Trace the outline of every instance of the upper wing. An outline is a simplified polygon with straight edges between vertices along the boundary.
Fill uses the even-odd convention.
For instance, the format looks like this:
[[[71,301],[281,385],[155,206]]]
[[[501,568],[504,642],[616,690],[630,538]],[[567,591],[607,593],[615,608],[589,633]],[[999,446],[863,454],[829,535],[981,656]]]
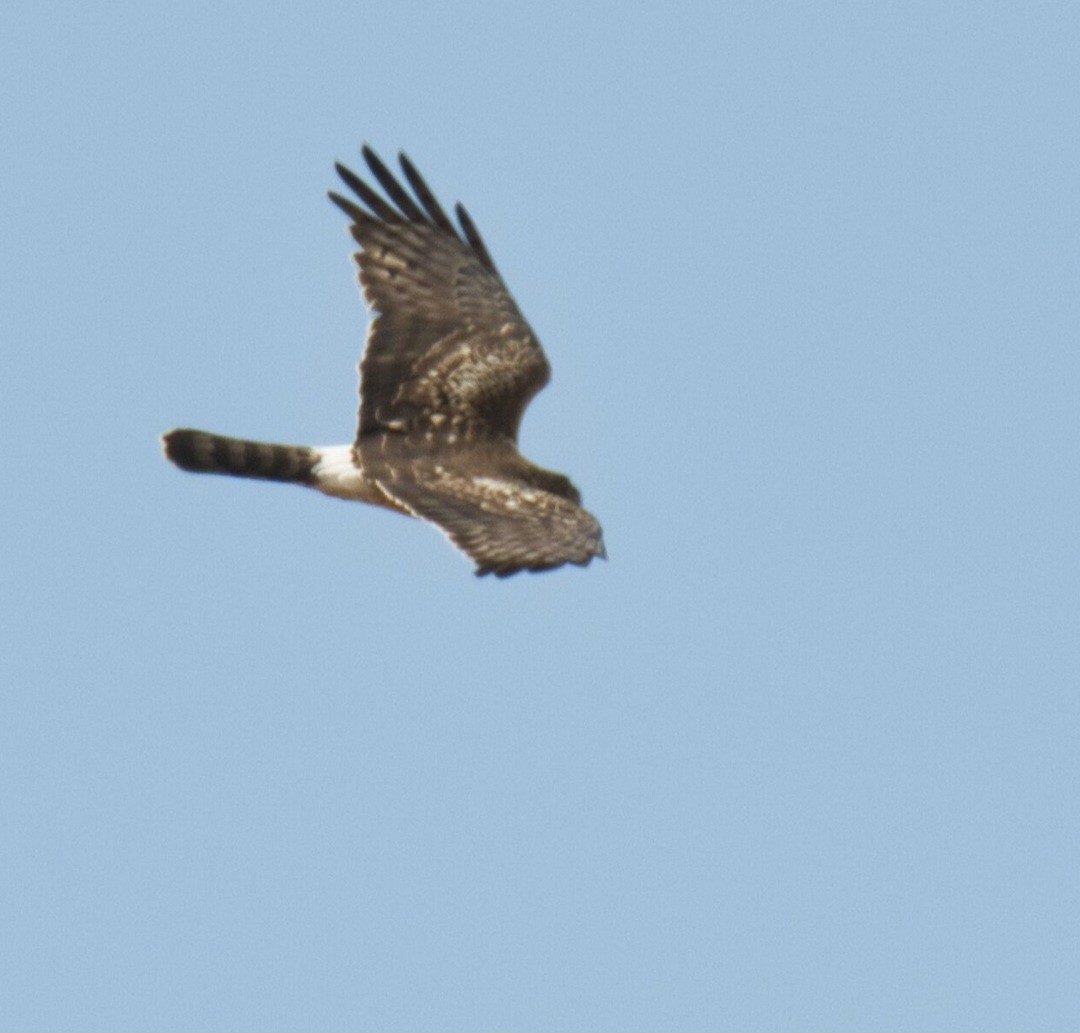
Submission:
[[[522,570],[540,571],[571,563],[586,566],[594,556],[605,556],[601,529],[595,518],[577,504],[577,492],[565,477],[529,465],[510,444],[459,447],[430,455],[412,448],[397,435],[386,435],[381,443],[384,462],[374,461],[372,472],[386,492],[417,516],[439,526],[453,543],[476,562],[476,575],[490,574],[504,577]]]
[[[329,196],[352,220],[351,233],[362,249],[355,255],[365,299],[375,313],[361,366],[361,400],[357,442],[381,430],[458,433],[467,438],[498,436],[515,440],[520,419],[529,400],[547,381],[551,372],[542,350],[499,275],[473,223],[461,205],[456,206],[461,236],[410,161],[401,153],[401,167],[416,196],[412,196],[366,145],[362,155],[390,201],[341,164],[336,171],[368,210],[332,191]]]

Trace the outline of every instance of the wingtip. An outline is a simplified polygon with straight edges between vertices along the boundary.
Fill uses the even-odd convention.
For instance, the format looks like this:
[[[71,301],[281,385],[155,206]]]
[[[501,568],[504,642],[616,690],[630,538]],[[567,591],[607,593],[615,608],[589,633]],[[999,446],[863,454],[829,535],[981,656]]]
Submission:
[[[328,199],[351,220],[354,224],[362,223],[367,214],[353,202],[347,198],[333,190],[327,190]]]
[[[562,560],[555,562],[530,565],[517,565],[479,564],[474,567],[473,573],[476,578],[484,578],[492,575],[497,579],[502,580],[524,572],[535,574],[548,573],[569,565],[587,568],[595,557],[607,561],[608,557],[605,547],[601,541],[596,551],[589,554],[583,558]]]
[[[374,148],[364,142],[361,148],[361,153],[365,161],[371,170],[378,176],[380,170],[386,170],[385,164]]]
[[[397,159],[400,166],[407,179],[411,181],[416,174],[416,169],[404,149],[399,149],[397,153]]]

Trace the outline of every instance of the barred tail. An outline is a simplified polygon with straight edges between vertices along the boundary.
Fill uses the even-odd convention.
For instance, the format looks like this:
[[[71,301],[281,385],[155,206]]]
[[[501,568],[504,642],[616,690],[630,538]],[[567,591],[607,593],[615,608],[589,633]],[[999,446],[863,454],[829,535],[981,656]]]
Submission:
[[[313,470],[319,459],[319,453],[310,447],[262,443],[232,438],[192,429],[174,429],[163,435],[162,441],[166,457],[177,466],[187,471],[306,484],[313,484]]]

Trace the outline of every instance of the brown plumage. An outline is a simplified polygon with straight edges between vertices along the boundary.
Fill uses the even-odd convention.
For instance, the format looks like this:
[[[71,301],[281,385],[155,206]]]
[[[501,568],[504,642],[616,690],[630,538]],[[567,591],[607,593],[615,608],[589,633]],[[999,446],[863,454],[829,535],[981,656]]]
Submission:
[[[580,494],[565,476],[534,466],[516,450],[520,419],[530,399],[547,383],[551,370],[538,342],[507,289],[468,213],[458,204],[459,233],[413,165],[400,154],[401,167],[412,195],[366,145],[362,155],[385,196],[340,163],[337,170],[357,201],[331,191],[330,198],[350,218],[361,287],[373,314],[361,367],[358,431],[353,445],[319,449],[240,442],[199,431],[174,431],[164,437],[166,456],[185,469],[305,483],[327,493],[403,510],[434,524],[475,561],[477,574],[509,575],[520,570],[545,570],[568,563],[583,565],[604,552],[600,526],[580,505]]]

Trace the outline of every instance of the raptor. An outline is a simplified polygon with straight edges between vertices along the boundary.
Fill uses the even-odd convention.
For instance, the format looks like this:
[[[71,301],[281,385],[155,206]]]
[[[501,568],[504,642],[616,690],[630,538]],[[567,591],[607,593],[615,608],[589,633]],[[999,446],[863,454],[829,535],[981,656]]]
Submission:
[[[409,158],[399,155],[403,184],[367,145],[362,154],[377,188],[340,163],[335,168],[353,197],[331,191],[328,196],[349,218],[362,293],[372,314],[360,370],[360,402],[357,432],[351,444],[320,447],[253,442],[192,429],[172,429],[161,438],[166,457],[183,470],[302,484],[329,495],[385,507],[432,523],[475,562],[475,573],[503,577],[523,570],[541,571],[569,564],[586,565],[596,556],[605,557],[601,528],[566,475],[537,467],[518,452],[517,439],[522,415],[530,400],[550,379],[550,366],[537,339],[515,303],[467,211],[458,203],[455,226]]]

